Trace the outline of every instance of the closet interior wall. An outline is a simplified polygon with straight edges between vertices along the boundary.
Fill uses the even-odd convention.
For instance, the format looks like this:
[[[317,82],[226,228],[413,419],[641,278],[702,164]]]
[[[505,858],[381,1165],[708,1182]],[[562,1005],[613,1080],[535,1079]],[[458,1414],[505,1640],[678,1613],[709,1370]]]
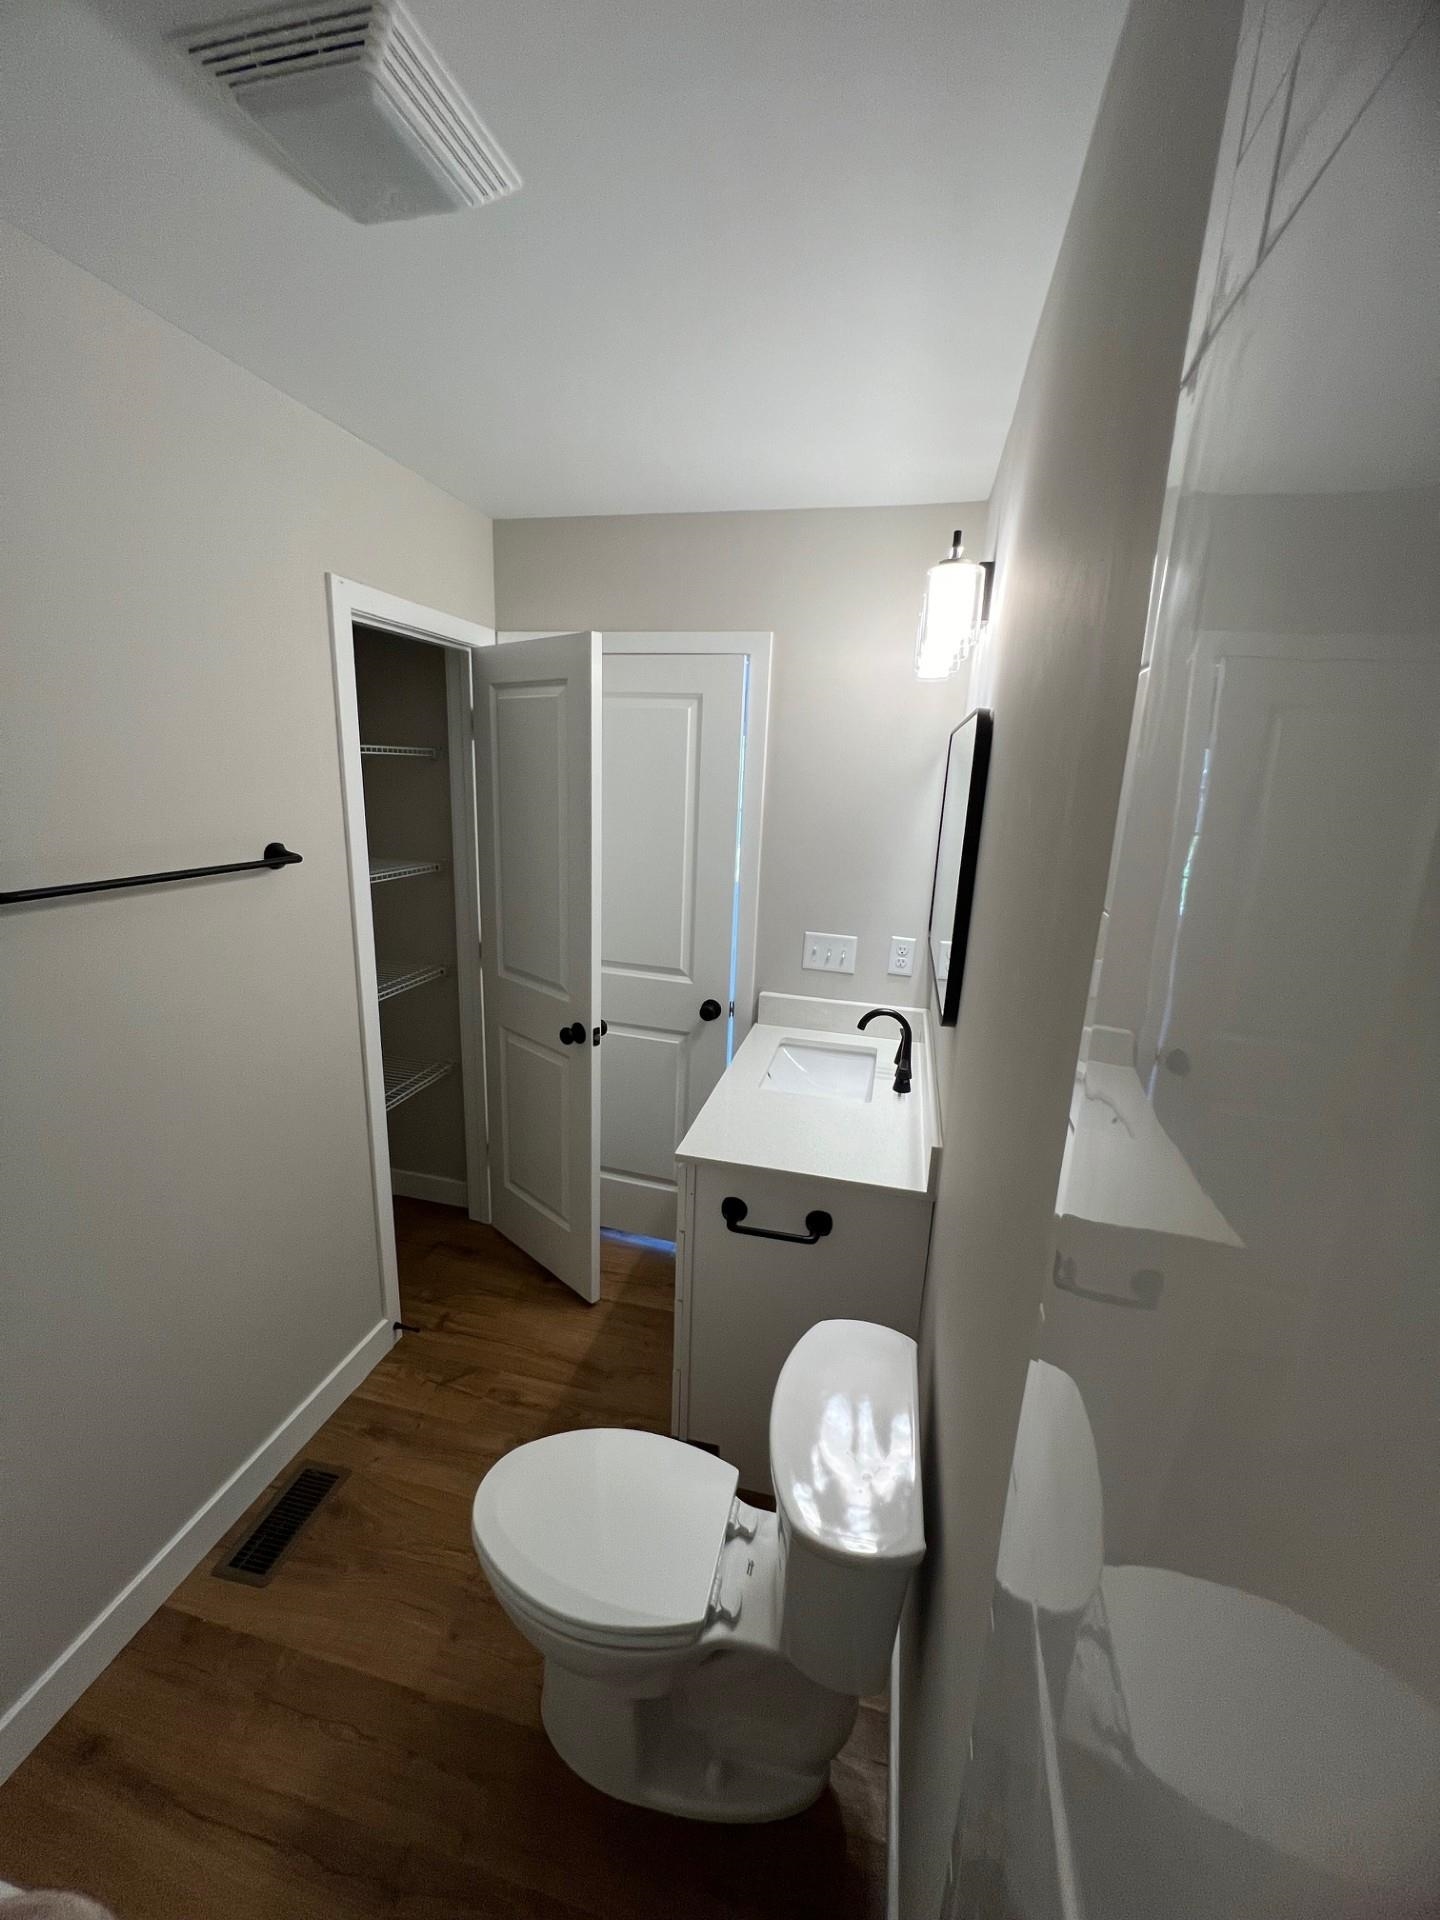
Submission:
[[[445,649],[355,625],[354,639],[366,820],[372,876],[396,862],[432,870],[376,881],[371,887],[387,1102],[403,1073],[444,1067],[443,1075],[388,1107],[387,1119],[394,1190],[465,1205],[467,1172],[457,962]],[[428,749],[428,757],[362,751],[381,746]],[[423,978],[435,966],[445,969],[439,977]],[[421,983],[396,986],[412,973]]]

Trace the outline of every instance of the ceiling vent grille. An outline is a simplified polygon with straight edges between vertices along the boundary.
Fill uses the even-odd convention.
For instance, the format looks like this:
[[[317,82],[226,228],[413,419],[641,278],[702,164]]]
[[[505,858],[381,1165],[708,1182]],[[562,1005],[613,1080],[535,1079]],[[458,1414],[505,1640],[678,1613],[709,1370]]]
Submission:
[[[354,62],[362,56],[375,11],[373,3],[326,9],[286,9],[284,13],[218,26],[203,37],[186,35],[189,53],[209,76],[219,80],[233,91],[280,75],[332,64]]]
[[[190,30],[176,37],[192,62],[264,131],[306,183],[358,221],[371,223],[484,205],[516,191],[521,179],[399,0],[371,0],[362,4],[290,6]]]

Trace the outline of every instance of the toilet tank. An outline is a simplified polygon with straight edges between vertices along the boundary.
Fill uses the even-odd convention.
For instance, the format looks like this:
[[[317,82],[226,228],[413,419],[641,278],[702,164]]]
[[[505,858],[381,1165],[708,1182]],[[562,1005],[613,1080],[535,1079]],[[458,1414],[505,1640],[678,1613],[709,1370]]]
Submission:
[[[918,1391],[915,1341],[896,1331],[864,1320],[821,1321],[801,1338],[784,1364],[771,1402],[770,1453],[782,1553],[781,1647],[794,1666],[820,1685],[854,1695],[883,1690],[906,1588],[925,1550],[918,1449]]]

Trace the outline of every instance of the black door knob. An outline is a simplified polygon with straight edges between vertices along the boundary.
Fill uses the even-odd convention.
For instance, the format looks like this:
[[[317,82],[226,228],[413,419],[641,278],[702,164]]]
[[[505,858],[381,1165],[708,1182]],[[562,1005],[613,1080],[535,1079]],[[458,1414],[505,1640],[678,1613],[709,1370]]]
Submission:
[[[700,1005],[699,1014],[701,1019],[708,1022],[719,1018],[722,1012],[721,1004],[713,998],[708,998]]]
[[[559,1037],[562,1043],[566,1045],[583,1043],[587,1037],[586,1029],[582,1023],[577,1022],[560,1030]]]

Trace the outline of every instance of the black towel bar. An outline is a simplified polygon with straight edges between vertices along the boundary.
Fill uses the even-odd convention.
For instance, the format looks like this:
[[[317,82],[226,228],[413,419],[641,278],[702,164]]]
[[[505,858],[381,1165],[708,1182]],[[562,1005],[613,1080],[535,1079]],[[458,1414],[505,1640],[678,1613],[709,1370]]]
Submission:
[[[805,1215],[806,1232],[802,1234],[742,1225],[748,1213],[748,1205],[741,1199],[731,1195],[722,1201],[721,1210],[728,1232],[802,1245],[814,1245],[831,1233],[833,1226],[832,1216],[824,1210],[812,1210]]]
[[[90,882],[0,892],[0,905],[4,905],[219,875],[266,869],[276,869],[301,862],[303,856],[289,850],[280,841],[266,844],[262,858],[258,860],[150,873]]]

